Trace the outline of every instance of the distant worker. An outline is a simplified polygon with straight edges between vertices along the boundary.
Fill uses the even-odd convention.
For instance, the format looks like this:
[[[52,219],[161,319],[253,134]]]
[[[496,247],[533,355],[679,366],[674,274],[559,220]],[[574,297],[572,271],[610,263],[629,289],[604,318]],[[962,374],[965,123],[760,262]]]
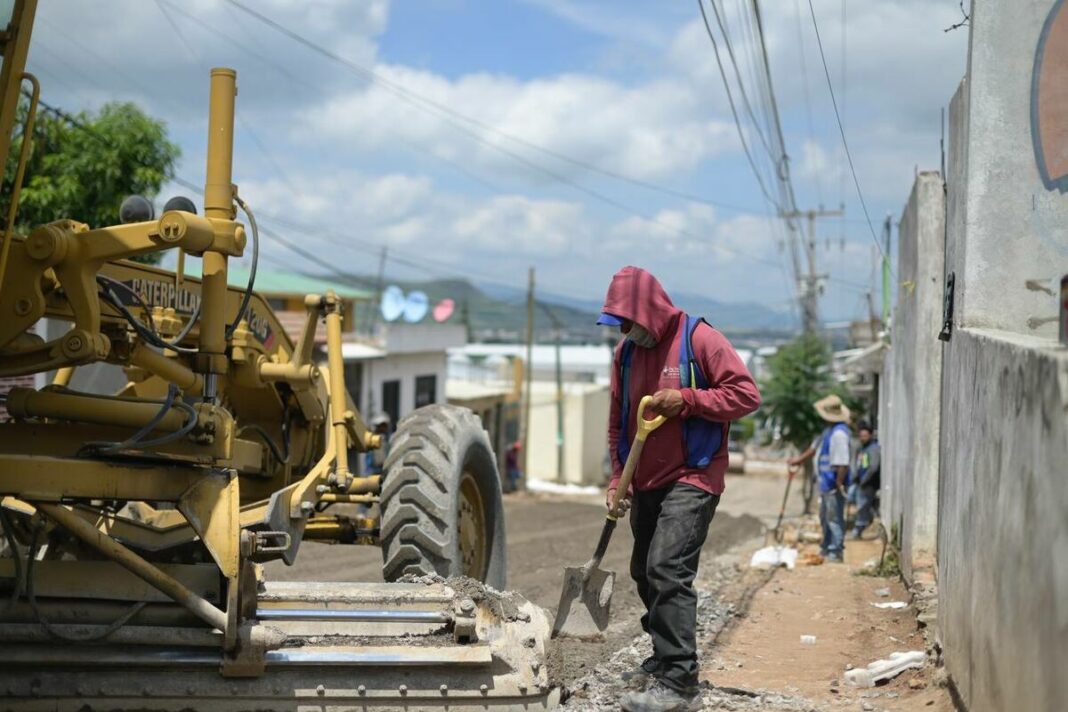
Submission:
[[[372,432],[382,436],[382,446],[376,449],[367,451],[364,456],[365,474],[370,475],[380,475],[384,473],[384,464],[388,455],[391,424],[391,417],[385,413],[379,413],[371,420]]]
[[[521,444],[518,440],[508,446],[505,457],[506,473],[509,493],[518,491],[521,474],[519,466],[519,457],[521,449]]]
[[[878,441],[874,436],[873,427],[866,421],[861,421],[858,427],[858,435],[860,442],[860,448],[856,455],[853,472],[856,486],[857,510],[854,524],[853,539],[861,539],[863,532],[872,522],[877,511],[877,499],[880,485],[881,449]]]
[[[598,324],[618,327],[624,337],[616,348],[611,381],[611,409],[607,435],[613,467],[607,495],[609,508],[636,430],[636,413],[641,397],[652,394],[651,412],[669,417],[668,422],[650,434],[621,509],[630,509],[630,524],[634,539],[630,570],[646,612],[640,622],[653,641],[653,655],[624,677],[627,682],[646,688],[627,694],[620,703],[626,712],[667,712],[700,708],[696,643],[696,593],[693,588],[701,549],[724,487],[724,475],[728,467],[728,432],[730,422],[755,411],[761,402],[757,386],[728,339],[701,319],[689,317],[674,305],[657,279],[645,270],[629,266],[619,271],[611,281]]]
[[[795,466],[817,456],[817,469],[816,476],[821,496],[820,509],[820,520],[823,531],[821,553],[828,561],[843,562],[844,552],[846,487],[850,465],[850,441],[851,433],[848,423],[851,416],[850,410],[837,395],[832,394],[814,403],[814,408],[827,426],[813,444],[802,453],[788,461],[790,466]]]

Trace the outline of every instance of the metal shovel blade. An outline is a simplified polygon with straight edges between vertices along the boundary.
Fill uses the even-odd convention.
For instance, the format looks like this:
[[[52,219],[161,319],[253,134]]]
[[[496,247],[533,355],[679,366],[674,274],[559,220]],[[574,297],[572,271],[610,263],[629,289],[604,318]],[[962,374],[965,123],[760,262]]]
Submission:
[[[614,588],[615,572],[606,571],[599,568],[569,567],[564,569],[564,583],[551,637],[595,638],[601,635],[608,625],[611,600]]]

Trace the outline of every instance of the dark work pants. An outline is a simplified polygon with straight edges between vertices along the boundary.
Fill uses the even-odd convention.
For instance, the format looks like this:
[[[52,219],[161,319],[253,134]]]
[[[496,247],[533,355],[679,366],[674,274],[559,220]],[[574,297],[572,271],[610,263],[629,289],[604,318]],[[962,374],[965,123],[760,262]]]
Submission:
[[[665,685],[679,692],[686,692],[696,687],[698,680],[696,645],[696,613],[697,595],[692,586],[697,573],[700,552],[720,497],[693,486],[676,483],[665,489],[635,493],[630,518],[634,541],[630,570],[647,611],[641,620],[643,629],[651,635],[658,668],[655,675]]]

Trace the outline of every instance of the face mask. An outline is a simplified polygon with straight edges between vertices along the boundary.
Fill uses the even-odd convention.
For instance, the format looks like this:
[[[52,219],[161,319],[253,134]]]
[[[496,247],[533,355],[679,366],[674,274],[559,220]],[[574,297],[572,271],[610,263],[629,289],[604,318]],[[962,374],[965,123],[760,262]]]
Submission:
[[[637,324],[632,324],[631,328],[625,337],[639,346],[648,349],[657,346],[657,340],[649,331]]]

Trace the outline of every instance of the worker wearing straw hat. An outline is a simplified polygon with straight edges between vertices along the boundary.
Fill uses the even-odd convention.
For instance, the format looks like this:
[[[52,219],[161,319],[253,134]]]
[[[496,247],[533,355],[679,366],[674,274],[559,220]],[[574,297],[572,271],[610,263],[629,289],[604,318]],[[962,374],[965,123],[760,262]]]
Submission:
[[[844,553],[846,485],[848,477],[850,461],[850,410],[837,395],[831,394],[815,402],[812,406],[827,425],[818,439],[804,452],[789,460],[790,464],[795,466],[817,455],[817,477],[821,496],[820,517],[823,534],[821,553],[828,561],[842,562]]]

